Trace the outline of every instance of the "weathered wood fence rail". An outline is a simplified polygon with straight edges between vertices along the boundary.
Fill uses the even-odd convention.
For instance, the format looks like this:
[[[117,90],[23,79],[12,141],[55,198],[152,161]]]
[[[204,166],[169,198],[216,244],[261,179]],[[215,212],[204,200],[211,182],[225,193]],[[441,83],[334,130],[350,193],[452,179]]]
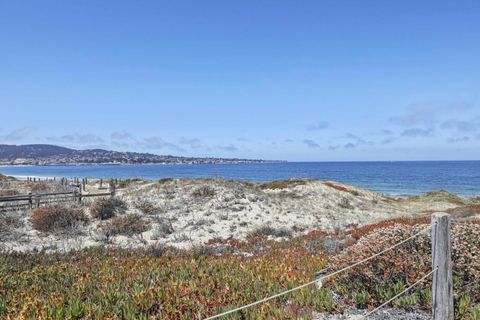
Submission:
[[[41,204],[46,203],[54,203],[59,202],[72,201],[81,203],[83,198],[100,197],[108,196],[113,197],[115,194],[115,187],[111,186],[109,192],[95,193],[82,193],[82,189],[79,185],[78,189],[72,191],[66,192],[47,193],[39,194],[31,193],[22,195],[4,196],[0,197],[0,204],[1,202],[0,208],[18,208],[27,206],[31,208],[38,208]],[[18,203],[23,202],[25,203]]]

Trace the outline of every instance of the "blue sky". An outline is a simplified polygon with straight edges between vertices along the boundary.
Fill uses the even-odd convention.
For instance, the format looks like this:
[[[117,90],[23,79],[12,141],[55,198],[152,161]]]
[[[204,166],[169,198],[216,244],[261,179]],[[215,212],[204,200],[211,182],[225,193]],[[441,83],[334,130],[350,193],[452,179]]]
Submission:
[[[18,1],[0,2],[0,144],[48,143],[81,148],[101,148],[181,155],[239,157],[314,161],[335,160],[411,160],[480,159],[480,1],[131,1]]]

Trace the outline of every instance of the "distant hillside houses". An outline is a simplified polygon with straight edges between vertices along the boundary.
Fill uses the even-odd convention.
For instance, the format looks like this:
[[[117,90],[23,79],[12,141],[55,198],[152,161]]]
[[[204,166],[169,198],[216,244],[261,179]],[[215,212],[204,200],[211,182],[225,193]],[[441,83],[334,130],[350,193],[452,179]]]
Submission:
[[[148,153],[126,152],[110,151],[101,149],[81,150],[77,150],[58,146],[41,144],[35,144],[33,145],[0,145],[0,165],[68,165],[91,164],[207,164],[230,163],[254,163],[271,162],[273,161],[230,158],[190,157],[184,157],[168,155],[157,155]]]

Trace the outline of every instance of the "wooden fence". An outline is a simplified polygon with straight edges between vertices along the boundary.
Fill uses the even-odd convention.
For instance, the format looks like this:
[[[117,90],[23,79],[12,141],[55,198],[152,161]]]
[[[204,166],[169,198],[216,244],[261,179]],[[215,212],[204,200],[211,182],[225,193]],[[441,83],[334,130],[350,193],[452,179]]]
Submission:
[[[42,193],[44,194],[32,193],[21,195],[4,196],[0,197],[0,210],[28,207],[31,209],[40,207],[43,203],[55,203],[71,201],[81,203],[83,199],[94,197],[115,196],[116,189],[114,184],[110,184],[109,192],[93,193],[83,193],[81,184],[76,185],[74,190],[66,192]]]

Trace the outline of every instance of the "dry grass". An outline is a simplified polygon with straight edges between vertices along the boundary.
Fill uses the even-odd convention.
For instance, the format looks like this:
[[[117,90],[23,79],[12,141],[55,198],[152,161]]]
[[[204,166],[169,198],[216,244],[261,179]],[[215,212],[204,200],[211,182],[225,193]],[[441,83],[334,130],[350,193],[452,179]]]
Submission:
[[[203,198],[212,197],[216,194],[215,189],[209,186],[203,186],[199,187],[192,192],[192,196],[198,198]]]
[[[421,196],[415,196],[410,198],[414,200],[416,200],[415,199],[424,201],[435,202],[446,202],[455,204],[459,205],[463,205],[466,204],[466,200],[454,194],[448,192],[444,190],[436,190],[438,191],[427,192],[425,195]]]
[[[19,194],[17,193],[19,192],[15,189],[0,189],[0,196],[11,196]]]
[[[269,190],[279,190],[288,188],[292,188],[300,185],[304,185],[308,182],[304,179],[290,179],[288,180],[277,180],[265,183],[258,185],[261,190],[271,189]]]
[[[133,214],[129,214],[131,215],[118,216],[111,219],[108,223],[104,224],[101,228],[110,235],[121,235],[130,236],[141,233],[147,231],[150,227],[150,223],[144,219],[139,215]]]
[[[451,209],[446,210],[446,212],[451,214],[454,218],[466,218],[476,216],[480,216],[480,205],[469,205],[467,206],[463,206]]]
[[[251,237],[267,236],[280,237],[292,237],[292,231],[285,228],[275,228],[267,225],[263,225],[251,231],[248,235]]]
[[[147,199],[141,198],[142,199],[137,199],[134,203],[135,207],[138,209],[143,213],[147,215],[153,215],[157,214],[162,213],[166,210],[165,209],[158,206],[153,202]]]
[[[324,186],[325,185],[339,191],[345,192],[349,192],[349,190],[347,188],[340,186],[334,184],[329,182],[324,182]]]
[[[90,208],[90,213],[92,217],[97,218],[104,220],[114,217],[115,215],[125,213],[127,208],[127,204],[123,200],[116,198],[103,198],[101,199],[96,199],[92,204]]]
[[[57,232],[72,231],[76,230],[79,224],[87,222],[88,219],[83,209],[79,208],[65,207],[57,205],[46,207],[38,208],[33,211],[30,221],[35,229],[42,232],[55,233]]]
[[[46,192],[49,188],[49,184],[45,182],[41,181],[43,182],[28,182],[27,185],[31,192],[36,193],[41,193]]]

